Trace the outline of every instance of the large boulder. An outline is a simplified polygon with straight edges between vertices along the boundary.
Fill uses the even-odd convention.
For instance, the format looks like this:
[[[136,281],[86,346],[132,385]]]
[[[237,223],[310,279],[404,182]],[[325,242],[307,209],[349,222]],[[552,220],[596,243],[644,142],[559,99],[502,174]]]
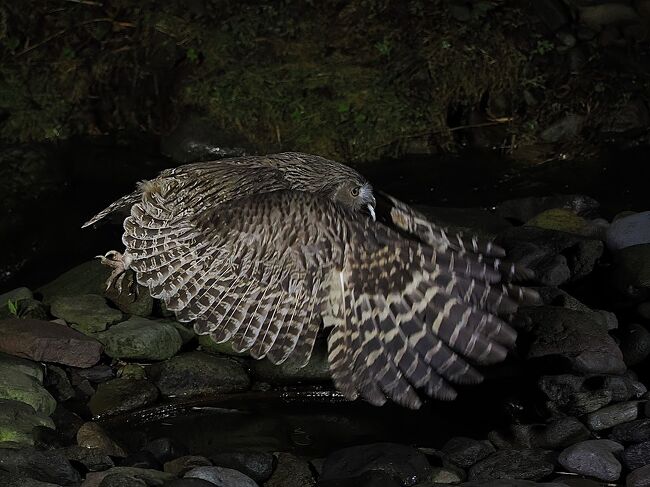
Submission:
[[[139,317],[133,317],[128,320],[120,323],[97,335],[98,340],[104,344],[106,354],[113,358],[149,360],[165,360],[176,354],[182,346],[182,340],[176,328],[172,324],[155,321]]]

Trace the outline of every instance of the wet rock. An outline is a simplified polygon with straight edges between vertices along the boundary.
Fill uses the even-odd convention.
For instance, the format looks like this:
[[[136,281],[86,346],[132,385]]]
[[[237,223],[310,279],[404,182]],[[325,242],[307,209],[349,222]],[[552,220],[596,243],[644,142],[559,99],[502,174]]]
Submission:
[[[113,467],[115,465],[113,460],[102,449],[96,448],[89,448],[77,445],[73,445],[65,448],[60,452],[70,461],[73,461],[81,464],[89,471],[103,471]]]
[[[89,472],[81,487],[97,487],[101,486],[104,479],[110,475],[119,475],[131,478],[134,487],[138,485],[133,482],[133,479],[138,479],[144,481],[144,485],[149,486],[159,486],[174,479],[174,475],[150,469],[144,469],[132,467],[122,467],[118,466],[102,472]]]
[[[104,477],[98,487],[147,487],[148,485],[146,481],[138,478],[122,474],[117,473],[113,474],[110,474]]]
[[[289,453],[276,453],[277,465],[270,478],[264,485],[266,487],[310,487],[316,485],[308,463]]]
[[[191,341],[197,336],[194,331],[191,325],[186,326],[185,324],[174,321],[164,320],[158,320],[158,322],[167,322],[173,325],[176,329],[181,337],[183,345],[185,345]]]
[[[182,345],[181,337],[175,327],[168,323],[161,323],[139,317],[133,317],[128,320],[113,326],[108,330],[97,335],[98,340],[104,344],[106,354],[113,358],[152,360],[165,360],[176,354]]]
[[[547,449],[559,449],[590,438],[591,434],[584,424],[574,417],[563,417],[555,419],[544,425],[513,425],[512,430],[518,444],[520,444],[528,448]]]
[[[612,279],[615,286],[620,292],[632,297],[644,297],[650,295],[650,244],[642,244],[624,248],[616,252],[614,267],[612,274]]]
[[[501,450],[478,462],[469,469],[468,475],[468,479],[472,481],[482,481],[506,478],[512,479],[535,480],[539,480],[554,472],[554,462],[549,452],[542,450],[509,450]]]
[[[151,366],[147,371],[148,376],[152,379],[163,395],[169,397],[194,397],[204,395],[242,391],[248,389],[250,385],[250,381],[243,367],[234,360],[224,357],[217,357],[201,352],[189,352],[177,356],[167,361]]]
[[[619,403],[608,406],[587,415],[586,422],[590,429],[594,431],[599,431],[610,428],[617,425],[634,420],[638,417],[639,411],[639,403],[636,401]]]
[[[646,441],[644,442],[632,445],[626,448],[621,456],[621,459],[626,467],[630,470],[634,470],[638,468],[650,465],[650,441]]]
[[[562,118],[556,121],[548,127],[540,134],[540,138],[545,142],[552,143],[569,140],[577,136],[581,132],[585,118],[581,115],[569,113]]]
[[[171,460],[188,454],[188,450],[184,445],[173,439],[165,437],[157,438],[149,442],[144,446],[143,450],[148,451],[153,454],[158,461],[163,464]]]
[[[638,213],[634,213],[617,219],[612,222],[607,230],[606,237],[606,243],[608,248],[613,251],[636,245],[650,243],[650,211]]]
[[[122,466],[126,466],[140,468],[159,470],[163,470],[163,466],[155,457],[152,453],[145,450],[134,452],[128,455],[121,463]]]
[[[37,412],[49,416],[56,409],[56,400],[49,393],[34,377],[24,374],[12,368],[0,365],[0,399],[11,400],[18,401],[29,405]]]
[[[148,381],[117,378],[99,385],[95,394],[90,400],[88,405],[90,410],[94,416],[105,416],[119,414],[143,407],[152,403],[158,398],[158,391],[156,387]]]
[[[403,445],[391,443],[377,443],[367,445],[355,446],[343,449],[330,454],[323,465],[323,469],[319,481],[342,479],[356,477],[366,472],[373,471],[383,472],[396,479],[404,485],[411,485],[427,478],[430,472],[430,466],[424,454],[413,448]]]
[[[650,354],[650,332],[643,326],[639,324],[633,323],[626,327],[620,337],[620,348],[627,366],[632,366],[642,363]]]
[[[102,347],[98,341],[66,326],[50,322],[30,319],[9,319],[0,321],[0,334],[3,338],[0,342],[0,351],[17,356],[31,359],[36,361],[51,362],[83,368],[93,366],[99,361]]]
[[[353,478],[330,480],[325,480],[319,479],[318,483],[318,487],[401,487],[404,485],[412,485],[410,484],[403,484],[396,480],[386,473],[378,471],[369,471]],[[423,486],[428,487],[429,483],[424,483]],[[421,485],[418,482],[418,487]]]
[[[640,21],[640,17],[632,7],[614,2],[610,2],[597,5],[590,5],[579,8],[579,18],[580,22],[593,29],[598,29],[611,24],[631,23]]]
[[[282,365],[274,365],[267,359],[260,360],[253,363],[254,374],[257,379],[274,384],[305,382],[314,382],[331,380],[331,375],[329,371],[329,363],[327,357],[327,351],[324,343],[317,342],[314,347],[312,354],[309,361],[306,366],[300,367],[295,358],[291,355]]]
[[[549,401],[546,405],[552,410],[558,410],[578,416],[595,411],[608,404],[612,399],[612,392],[604,388],[600,387],[592,389],[585,386],[585,377],[566,374],[560,375],[544,376],[539,379],[539,386],[543,393],[548,397]]]
[[[90,449],[96,449],[103,452],[107,455],[115,457],[125,457],[126,455],[125,451],[109,437],[105,430],[97,423],[93,422],[87,422],[80,427],[77,433],[77,442],[79,446]]]
[[[68,445],[76,442],[76,436],[79,429],[84,423],[84,420],[76,414],[67,409],[60,404],[58,404],[56,409],[51,416],[51,418],[54,422],[57,432]]]
[[[164,484],[164,487],[214,487],[214,484],[205,480],[196,478],[186,478],[182,479],[175,479]]]
[[[442,448],[445,458],[453,464],[463,468],[468,468],[477,462],[485,458],[495,452],[495,448],[490,442],[485,440],[481,441],[470,438],[462,437],[454,437],[445,444]]]
[[[12,474],[3,470],[0,470],[0,484],[4,487],[59,487],[59,485],[48,482],[43,482],[29,478],[19,475]]]
[[[561,465],[571,472],[595,478],[601,480],[612,482],[618,480],[621,474],[622,467],[615,455],[619,453],[623,450],[623,446],[616,442],[609,440],[589,440],[570,446],[560,453],[558,460]]]
[[[502,217],[516,222],[522,224],[528,221],[544,211],[556,208],[562,208],[570,211],[580,216],[589,216],[595,212],[599,207],[599,203],[595,200],[587,196],[581,195],[558,195],[556,196],[534,197],[529,197],[504,201],[497,206],[496,210],[496,214]]]
[[[550,230],[559,231],[589,237],[597,237],[601,232],[600,228],[592,224],[591,222],[569,210],[562,208],[556,208],[543,211],[525,223],[526,225]]]
[[[261,452],[231,452],[229,453],[223,453],[212,455],[211,459],[215,465],[240,471],[259,483],[265,482],[270,477],[273,470],[274,458],[272,454]]]
[[[241,357],[245,356],[249,356],[249,352],[237,352],[233,350],[231,341],[227,341],[222,343],[217,343],[211,339],[209,335],[198,335],[198,342],[201,347],[201,350],[212,354],[220,354],[232,356],[237,356]]]
[[[99,260],[96,259],[79,265],[61,275],[51,282],[36,290],[38,293],[43,296],[43,300],[46,304],[50,304],[55,296],[75,296],[87,294],[103,295],[106,286],[105,282],[110,275],[111,271],[108,267],[101,264]]]
[[[25,403],[17,401],[4,399],[0,399],[0,442],[11,442],[19,445],[32,446],[34,445],[33,429],[38,426],[54,429],[54,423],[48,416],[36,412],[33,407]]]
[[[187,455],[169,461],[164,464],[164,471],[177,476],[182,476],[187,472],[197,467],[208,466],[212,466],[213,464],[207,457],[192,455]],[[227,466],[225,465],[218,464],[218,466]],[[239,470],[243,472],[242,470],[235,468],[235,470]]]
[[[87,369],[80,370],[76,372],[82,378],[94,383],[102,383],[114,378],[114,373],[112,367],[108,365],[97,365]]]
[[[140,380],[147,379],[147,374],[145,369],[142,365],[136,364],[130,364],[126,363],[117,370],[117,376],[121,378],[129,379],[133,379]]]
[[[2,353],[0,353],[0,370],[4,373],[9,373],[9,371],[22,373],[32,377],[40,383],[43,383],[44,376],[43,367],[41,364],[25,359]]]
[[[532,320],[533,325],[532,330],[533,341],[526,356],[530,359],[539,359],[539,363],[554,361],[556,365],[559,358],[577,372],[588,374],[623,374],[626,369],[622,354],[613,339],[609,336],[605,327],[594,318],[592,313],[588,313],[550,306],[540,306],[525,309],[523,314]]]
[[[63,319],[75,329],[83,333],[91,335],[98,332],[104,331],[109,325],[119,322],[122,318],[122,312],[108,306],[104,297],[92,294],[87,294],[76,296],[57,296],[52,299],[50,311],[55,317]]]
[[[198,467],[193,469],[186,473],[184,478],[196,478],[205,480],[213,484],[218,487],[258,487],[257,483],[249,477],[235,470],[221,467],[216,467]]]
[[[80,475],[71,465],[69,461],[60,453],[52,451],[39,451],[32,448],[25,448],[18,450],[0,448],[0,464],[4,470],[12,474],[23,476],[44,482],[48,482],[61,485],[70,485],[80,482]]]
[[[628,474],[626,478],[626,487],[650,487],[650,465],[646,465],[646,466],[636,469]]]

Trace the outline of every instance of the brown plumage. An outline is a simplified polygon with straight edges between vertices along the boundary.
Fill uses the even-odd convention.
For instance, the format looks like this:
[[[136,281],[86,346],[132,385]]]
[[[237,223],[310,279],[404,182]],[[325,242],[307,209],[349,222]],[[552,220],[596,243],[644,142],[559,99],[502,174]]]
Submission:
[[[385,225],[367,216],[366,209],[374,216],[375,198],[367,181],[352,169],[335,162],[306,154],[288,153],[272,156],[240,158],[188,165],[166,171],[108,207],[85,225],[94,223],[113,211],[130,208],[130,216],[124,220],[124,254],[104,261],[116,268],[111,281],[126,269],[134,270],[137,282],[145,286],[184,322],[193,321],[197,333],[210,335],[216,342],[232,341],[234,349],[280,364],[292,354],[302,365],[308,362],[321,322],[329,329],[328,354],[332,377],[337,388],[350,400],[360,396],[374,404],[383,404],[387,398],[416,409],[421,404],[416,388],[435,398],[452,399],[456,395],[450,384],[479,382],[482,376],[469,364],[488,364],[503,360],[517,333],[499,317],[514,313],[519,302],[536,302],[536,292],[504,282],[511,277],[526,277],[526,270],[500,262],[505,252],[491,243],[448,233],[411,208],[387,195],[382,200],[388,204]]]

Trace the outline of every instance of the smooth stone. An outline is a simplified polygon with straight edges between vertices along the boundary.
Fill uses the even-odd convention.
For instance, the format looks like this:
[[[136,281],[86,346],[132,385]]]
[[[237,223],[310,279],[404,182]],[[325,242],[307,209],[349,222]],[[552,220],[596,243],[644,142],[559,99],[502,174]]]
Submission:
[[[33,377],[8,368],[4,368],[0,366],[0,399],[5,399],[18,401],[30,405],[37,412],[48,416],[52,414],[56,407],[56,401],[48,391]]]
[[[447,442],[441,449],[446,459],[455,465],[464,468],[469,468],[474,464],[495,452],[495,448],[489,441],[485,440],[481,441],[465,437],[454,437]]]
[[[613,440],[620,442],[625,442],[638,443],[650,440],[650,418],[642,418],[614,426],[609,436]]]
[[[109,475],[113,475],[117,474],[134,479],[140,479],[145,481],[145,485],[162,485],[166,482],[173,480],[175,478],[173,475],[155,470],[132,467],[124,467],[118,466],[105,471],[97,472],[89,472],[80,487],[99,487],[104,479]]]
[[[25,448],[18,450],[0,448],[0,463],[1,469],[16,475],[20,475],[35,479],[40,481],[63,485],[77,484],[81,479],[79,474],[65,457],[59,453],[54,451],[39,451],[32,448]]]
[[[240,472],[232,469],[212,466],[213,467],[196,467],[185,474],[184,478],[196,478],[208,481],[219,487],[258,487],[258,484],[254,480]]]
[[[54,429],[55,427],[53,422],[48,416],[36,412],[33,407],[25,403],[17,401],[5,399],[0,399],[0,442],[12,442],[20,445],[33,446],[34,442],[33,429],[38,426]]]
[[[643,362],[650,354],[650,332],[643,326],[637,323],[630,323],[624,330],[620,337],[621,342],[620,346],[626,365],[631,366],[637,365]]]
[[[104,297],[99,295],[89,294],[75,296],[57,296],[52,299],[50,311],[52,315],[56,317],[64,320],[71,325],[71,327],[83,333],[91,335],[106,330],[109,325],[119,322],[122,318],[122,312],[108,306]]]
[[[273,471],[274,459],[272,454],[264,452],[226,452],[222,453],[214,454],[210,457],[214,465],[229,468],[240,471],[250,477],[258,483],[262,483],[269,479]]]
[[[103,295],[106,285],[105,283],[111,272],[110,268],[102,264],[98,259],[83,263],[67,271],[49,283],[35,290],[43,296],[43,303],[50,304],[55,296],[71,296],[87,294]]]
[[[650,244],[642,244],[624,248],[616,252],[614,258],[614,264],[612,272],[612,281],[617,289],[628,296],[633,297],[645,297],[650,295]]]
[[[147,487],[149,484],[145,480],[135,477],[118,473],[113,473],[115,474],[110,474],[103,478],[98,487]]]
[[[73,461],[81,464],[89,471],[103,471],[115,466],[114,462],[110,456],[104,451],[98,448],[90,448],[77,445],[72,445],[61,450],[61,452],[69,461]]]
[[[77,374],[81,377],[91,382],[96,383],[101,383],[114,378],[114,373],[112,367],[108,365],[97,365],[90,368],[77,371]]]
[[[362,445],[345,448],[332,453],[326,458],[319,481],[342,479],[356,477],[371,471],[384,473],[404,484],[411,485],[427,478],[432,470],[425,455],[414,448],[404,445],[393,443],[373,443],[375,444]]]
[[[144,317],[149,316],[153,313],[154,300],[151,296],[148,288],[139,284],[137,286],[137,290],[135,294],[127,284],[132,282],[132,277],[130,274],[125,280],[124,287],[121,293],[113,286],[102,293],[114,306],[127,315],[143,316]]]
[[[518,443],[528,448],[533,448],[549,450],[564,448],[575,443],[589,439],[592,433],[577,418],[571,417],[562,417],[550,421],[549,423],[541,425],[529,425],[519,424],[512,427],[513,433]]]
[[[275,384],[282,384],[302,382],[319,382],[331,380],[331,376],[325,343],[317,341],[314,346],[309,362],[302,368],[296,358],[290,355],[286,361],[279,365],[275,365],[267,359],[257,360],[253,363],[253,369],[255,377],[259,380]]]
[[[432,471],[427,482],[417,484],[417,487],[436,487],[440,484],[459,484],[464,480],[465,476],[464,471],[447,467],[433,467]]]
[[[165,462],[164,467],[164,471],[178,476],[182,476],[187,472],[196,467],[207,466],[211,466],[214,464],[207,458],[202,456],[192,455],[187,455]],[[218,466],[228,466],[226,465],[218,464]]]
[[[594,431],[600,431],[611,428],[617,425],[638,419],[639,411],[639,401],[633,401],[631,402],[625,402],[614,404],[588,414],[586,420],[587,426]]]
[[[569,471],[581,475],[583,475],[610,482],[618,480],[621,474],[622,467],[615,455],[623,451],[623,446],[619,443],[609,440],[591,440],[575,444],[567,448],[561,452],[558,458],[559,463]]]
[[[226,357],[217,357],[201,352],[189,352],[177,356],[159,364],[155,364],[147,369],[147,374],[153,381],[165,397],[187,397],[206,396],[215,394],[237,392],[247,390],[250,385],[250,380],[243,367],[238,362]]]
[[[181,337],[175,327],[168,323],[162,323],[139,317],[132,317],[128,320],[114,325],[106,331],[97,335],[98,340],[104,344],[106,354],[112,358],[150,360],[164,360],[173,356],[178,352],[182,345]]]
[[[166,437],[160,437],[148,442],[142,449],[153,454],[156,459],[162,464],[174,459],[188,454],[188,449],[176,440]]]
[[[650,441],[645,441],[645,442],[634,444],[626,448],[621,456],[621,459],[626,467],[630,470],[634,470],[638,468],[650,465]]]
[[[107,455],[115,457],[126,457],[126,453],[123,448],[118,445],[115,441],[110,438],[105,430],[96,422],[87,422],[80,427],[77,433],[77,444],[81,447],[92,449],[96,449],[103,452]]]
[[[558,364],[558,356],[565,362],[570,370],[586,374],[621,374],[625,372],[626,368],[621,351],[609,335],[606,327],[590,313],[575,311],[564,308],[548,306],[540,306],[523,309],[521,314],[533,321],[532,332],[533,340],[529,348],[527,359],[538,359],[538,364],[547,364],[555,368]]]
[[[609,249],[613,251],[640,244],[645,244],[650,243],[650,210],[644,212],[636,213],[622,217],[613,221],[608,228],[606,234],[606,244]]]
[[[201,350],[207,353],[215,354],[219,355],[220,354],[232,356],[243,357],[251,355],[247,351],[243,352],[237,352],[233,349],[232,345],[232,341],[228,341],[220,343],[216,343],[215,341],[211,339],[209,335],[198,335],[198,342],[201,348]]]
[[[650,465],[647,465],[634,470],[627,475],[626,480],[626,487],[650,487]]]
[[[102,345],[96,340],[66,326],[46,321],[27,319],[0,320],[0,351],[13,355],[41,362],[50,362],[84,368],[94,366],[99,360],[102,349]]]
[[[41,481],[10,473],[0,469],[0,484],[3,487],[60,487],[60,485],[48,482],[41,482]]]
[[[268,481],[264,482],[264,487],[311,487],[315,485],[315,481],[311,472],[308,462],[297,457],[289,453],[276,453],[277,465]]]
[[[471,467],[468,472],[468,479],[471,481],[482,481],[506,478],[528,480],[539,480],[551,474],[554,470],[554,462],[550,457],[549,452],[542,450],[506,450],[497,451],[488,457],[480,461]]]
[[[542,212],[526,222],[525,225],[551,230],[564,232],[588,237],[597,236],[600,230],[587,220],[571,211],[563,208],[554,208]]]
[[[91,412],[95,417],[114,415],[127,412],[144,407],[154,402],[158,397],[158,389],[151,383],[144,380],[136,380],[118,378],[99,384],[96,392],[89,401],[88,405]]]
[[[215,484],[202,479],[194,478],[185,478],[181,479],[175,479],[164,484],[164,487],[214,487]]]
[[[0,353],[0,370],[2,370],[6,373],[10,370],[23,373],[36,379],[39,383],[43,383],[44,375],[44,370],[42,364],[26,359],[2,353]]]

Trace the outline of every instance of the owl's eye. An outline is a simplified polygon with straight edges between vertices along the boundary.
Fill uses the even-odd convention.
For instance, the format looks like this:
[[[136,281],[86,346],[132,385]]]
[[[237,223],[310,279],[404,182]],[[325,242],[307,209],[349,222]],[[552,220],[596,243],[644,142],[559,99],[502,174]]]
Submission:
[[[359,187],[353,187],[351,190],[351,192],[352,196],[357,197],[359,195],[360,189]]]

